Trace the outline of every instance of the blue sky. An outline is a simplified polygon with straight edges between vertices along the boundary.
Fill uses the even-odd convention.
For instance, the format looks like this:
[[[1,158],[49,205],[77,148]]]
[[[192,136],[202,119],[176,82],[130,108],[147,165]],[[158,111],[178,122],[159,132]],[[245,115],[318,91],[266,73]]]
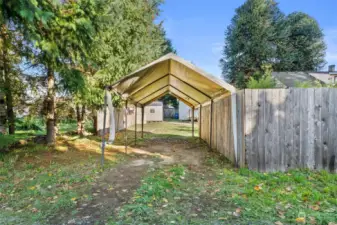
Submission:
[[[166,0],[165,4],[161,7],[162,11],[160,19],[164,21],[164,25],[168,36],[172,41],[180,56],[192,62],[206,71],[217,76],[221,76],[221,70],[219,66],[219,61],[224,42],[224,32],[235,12],[236,8],[243,4],[244,0]],[[302,11],[314,17],[319,23],[325,35],[326,43],[328,47],[327,51],[326,60],[329,64],[337,64],[337,0],[279,0],[279,6],[282,11],[287,14],[296,11]]]

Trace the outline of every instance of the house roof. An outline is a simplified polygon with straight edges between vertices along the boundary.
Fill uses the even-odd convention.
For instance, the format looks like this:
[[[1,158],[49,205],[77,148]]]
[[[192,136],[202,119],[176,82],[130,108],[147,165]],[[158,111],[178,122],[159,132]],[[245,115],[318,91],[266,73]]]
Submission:
[[[317,79],[309,74],[311,73],[303,72],[273,72],[272,75],[278,81],[287,87],[297,87],[295,86],[299,83],[306,82],[312,82],[319,79]]]
[[[155,101],[150,104],[147,106],[163,106],[163,102],[159,101]]]
[[[332,83],[333,81],[333,76],[330,75],[329,72],[310,72],[309,74],[316,79],[317,79],[327,84]]]
[[[132,103],[138,105],[147,105],[165,95],[169,94],[177,98],[190,106],[198,106],[226,93],[231,92],[233,93],[237,91],[233,86],[218,78],[212,76],[202,70],[191,63],[183,59],[172,53],[169,53],[123,78],[110,86],[108,86],[119,93],[124,99],[128,99]]]

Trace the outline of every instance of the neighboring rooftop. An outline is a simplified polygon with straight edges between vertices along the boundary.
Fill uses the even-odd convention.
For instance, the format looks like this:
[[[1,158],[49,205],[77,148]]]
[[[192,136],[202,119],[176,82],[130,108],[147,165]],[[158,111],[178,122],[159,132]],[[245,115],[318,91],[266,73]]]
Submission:
[[[155,101],[150,104],[147,106],[163,106],[163,102],[159,101]]]
[[[319,80],[309,74],[310,73],[304,72],[273,72],[272,75],[275,78],[277,83],[277,87],[282,87],[283,84],[285,88],[290,87],[297,87],[295,86],[299,83],[308,82],[314,82],[315,80]]]

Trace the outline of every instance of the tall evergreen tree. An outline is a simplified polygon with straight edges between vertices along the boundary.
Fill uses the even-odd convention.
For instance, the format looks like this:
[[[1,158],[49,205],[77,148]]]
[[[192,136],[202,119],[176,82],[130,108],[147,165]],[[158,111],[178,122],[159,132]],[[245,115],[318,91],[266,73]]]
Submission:
[[[222,68],[222,72],[225,79],[240,88],[245,88],[250,76],[254,76],[257,80],[260,73],[262,78],[262,66],[271,64],[274,70],[287,71],[299,71],[316,70],[320,68],[324,65],[325,46],[322,32],[317,22],[309,16],[303,13],[293,13],[286,17],[279,9],[277,3],[273,0],[247,0],[243,5],[236,10],[236,14],[233,18],[231,23],[227,28],[223,53],[223,57],[220,62]]]
[[[263,64],[270,63],[273,61],[276,55],[275,38],[276,31],[274,26],[283,15],[278,8],[277,3],[273,0],[247,0],[242,6],[236,9],[236,13],[226,31],[225,46],[223,52],[223,57],[221,60],[222,72],[225,79],[231,83],[235,83],[239,86],[244,87],[245,83],[252,74],[257,71],[260,71]],[[238,75],[244,76],[240,79]]]
[[[0,0],[0,45],[1,49],[0,53],[0,57],[2,78],[4,83],[3,88],[5,95],[9,132],[9,134],[15,134],[15,121],[13,93],[13,81],[18,74],[15,67],[21,58],[19,57],[21,45],[22,38],[21,36],[31,37],[35,33],[30,29],[32,28],[31,23],[38,21],[41,23],[45,23],[47,21],[51,14],[42,10],[38,6],[37,1],[33,0]]]
[[[96,37],[90,56],[91,61],[86,71],[87,83],[91,85],[87,89],[84,101],[86,102],[87,108],[94,112],[102,106],[103,100],[102,90],[105,86],[114,82],[133,71],[161,56],[167,48],[165,36],[161,24],[154,23],[159,13],[159,6],[162,0],[143,1],[123,0],[125,1],[115,0],[106,0],[100,11],[99,31]],[[116,106],[120,101],[118,96],[113,96]]]
[[[315,19],[304,13],[300,12],[290,13],[280,24],[283,29],[283,37],[278,45],[278,60],[274,68],[279,71],[312,71],[321,69],[325,64],[325,59],[324,61],[326,47],[323,33],[318,23]]]
[[[96,2],[91,0],[67,1],[57,4],[51,1],[41,1],[40,7],[44,9],[44,11],[52,12],[52,18],[47,21],[45,25],[43,25],[39,22],[35,22],[34,26],[37,38],[32,47],[34,54],[33,58],[37,65],[41,64],[45,67],[47,76],[47,87],[48,89],[46,98],[47,112],[46,120],[47,134],[47,144],[53,144],[55,140],[55,99],[56,95],[55,84],[55,73],[67,66],[76,67],[87,59],[87,51],[92,42],[95,31],[93,21],[95,21],[96,9]]]

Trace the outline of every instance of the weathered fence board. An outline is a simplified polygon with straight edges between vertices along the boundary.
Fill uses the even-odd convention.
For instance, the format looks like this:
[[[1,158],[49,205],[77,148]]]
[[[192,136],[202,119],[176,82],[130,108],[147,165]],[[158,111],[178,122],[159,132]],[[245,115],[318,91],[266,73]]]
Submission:
[[[202,106],[200,111],[201,113],[200,125],[201,129],[200,134],[201,138],[204,140],[210,145],[212,149],[217,151],[233,162],[235,161],[234,141],[232,125],[232,110],[231,97],[230,95],[218,99],[213,101],[213,108],[211,111],[211,104],[205,105]],[[210,126],[211,118],[210,112],[212,111],[212,126]]]
[[[337,137],[337,89],[323,88],[310,88],[308,89],[296,88],[294,89],[263,89],[245,90],[245,142],[248,167],[253,170],[266,171],[283,171],[294,168],[324,169],[333,172],[337,172]]]
[[[236,92],[236,106],[237,124],[236,122],[237,128],[237,139],[238,159],[238,166],[240,167],[244,167],[246,163],[245,143],[245,138],[244,134],[245,126],[245,94],[243,90]]]

